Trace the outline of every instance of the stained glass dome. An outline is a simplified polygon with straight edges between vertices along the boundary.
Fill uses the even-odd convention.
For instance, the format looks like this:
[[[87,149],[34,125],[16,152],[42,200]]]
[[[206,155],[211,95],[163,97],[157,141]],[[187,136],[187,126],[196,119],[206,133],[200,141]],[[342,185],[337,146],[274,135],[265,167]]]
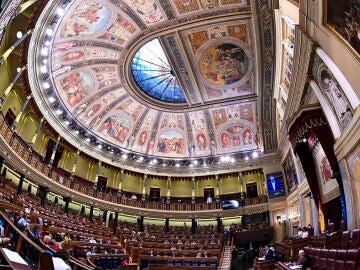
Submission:
[[[134,80],[140,89],[142,91],[149,96],[157,100],[169,103],[186,103],[185,97],[176,77],[175,73],[172,68],[158,39],[154,39],[140,48],[138,52],[136,53],[132,63],[132,74]]]

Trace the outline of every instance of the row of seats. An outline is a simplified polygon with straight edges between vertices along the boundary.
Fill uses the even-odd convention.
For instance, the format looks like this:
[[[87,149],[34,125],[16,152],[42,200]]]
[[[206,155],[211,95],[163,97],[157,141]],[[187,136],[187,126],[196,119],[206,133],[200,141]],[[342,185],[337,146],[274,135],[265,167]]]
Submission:
[[[198,267],[212,267],[213,270],[217,269],[218,263],[218,258],[191,258],[187,257],[177,258],[176,259],[169,257],[157,257],[159,256],[154,257],[146,255],[142,255],[141,257],[140,255],[140,269],[143,269],[148,267],[149,266],[154,265],[165,266]]]

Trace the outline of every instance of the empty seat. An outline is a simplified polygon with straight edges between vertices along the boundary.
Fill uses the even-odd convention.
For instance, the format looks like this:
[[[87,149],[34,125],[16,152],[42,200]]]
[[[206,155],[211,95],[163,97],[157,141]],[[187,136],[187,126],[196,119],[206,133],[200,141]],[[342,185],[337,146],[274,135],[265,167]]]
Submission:
[[[340,246],[341,249],[345,249],[348,248],[350,236],[350,232],[348,231],[343,231],[342,234]]]
[[[354,230],[353,230],[351,239],[349,244],[349,248],[352,249],[358,249],[360,246],[360,229],[356,229]]]

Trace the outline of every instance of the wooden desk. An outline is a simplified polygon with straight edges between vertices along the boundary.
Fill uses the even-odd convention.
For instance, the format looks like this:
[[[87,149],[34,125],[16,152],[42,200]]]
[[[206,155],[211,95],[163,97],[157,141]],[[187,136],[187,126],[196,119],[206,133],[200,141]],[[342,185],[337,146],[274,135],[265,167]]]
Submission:
[[[18,255],[21,259],[21,257],[18,253],[14,253],[14,252],[8,249],[1,247],[0,246],[0,251],[1,255],[6,261],[12,269],[23,270],[31,270],[31,267],[27,264],[25,260],[22,259],[23,263],[17,262],[17,261],[12,259],[10,254],[14,254],[16,256]]]

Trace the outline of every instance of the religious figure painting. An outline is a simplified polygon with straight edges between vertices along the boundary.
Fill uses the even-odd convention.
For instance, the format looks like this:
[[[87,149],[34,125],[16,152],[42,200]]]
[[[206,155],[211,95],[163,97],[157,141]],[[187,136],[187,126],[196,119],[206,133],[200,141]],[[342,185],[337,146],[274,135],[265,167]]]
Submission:
[[[227,120],[226,112],[224,108],[220,108],[222,109],[217,109],[212,111],[213,118],[215,126],[218,126],[226,122]]]
[[[290,193],[294,187],[298,185],[298,180],[297,178],[295,166],[291,153],[289,152],[284,161],[282,164],[282,167],[283,171],[286,181],[288,189],[289,194]]]
[[[158,137],[157,144],[157,150],[159,153],[170,154],[185,154],[185,145],[186,143],[184,137],[180,132],[172,130],[168,130],[164,132]]]
[[[360,23],[359,25],[360,17],[360,2],[357,0],[324,0],[325,11],[324,18],[324,23],[347,47],[351,49],[358,59],[360,59]]]
[[[243,49],[237,45],[228,43],[224,43],[220,44],[211,46],[204,51],[200,57],[199,66],[200,71],[206,81],[216,85],[222,86],[229,85],[236,83],[242,80],[247,72],[248,71],[249,63],[248,57]]]
[[[65,20],[61,33],[61,37],[87,36],[91,35],[97,32],[102,29],[109,19],[109,12],[107,8],[103,5],[97,2],[93,1],[84,1],[79,5],[75,8],[70,17]]]
[[[95,83],[92,77],[89,73],[85,72],[76,72],[69,75],[65,76],[60,80],[60,84],[62,89],[62,94],[70,106],[73,107],[77,104],[94,90]]]
[[[99,131],[106,136],[112,137],[113,138],[121,143],[125,142],[125,141],[128,136],[129,131],[131,127],[129,121],[124,116],[117,114],[119,115],[114,115],[106,119],[104,123],[101,126]]]

